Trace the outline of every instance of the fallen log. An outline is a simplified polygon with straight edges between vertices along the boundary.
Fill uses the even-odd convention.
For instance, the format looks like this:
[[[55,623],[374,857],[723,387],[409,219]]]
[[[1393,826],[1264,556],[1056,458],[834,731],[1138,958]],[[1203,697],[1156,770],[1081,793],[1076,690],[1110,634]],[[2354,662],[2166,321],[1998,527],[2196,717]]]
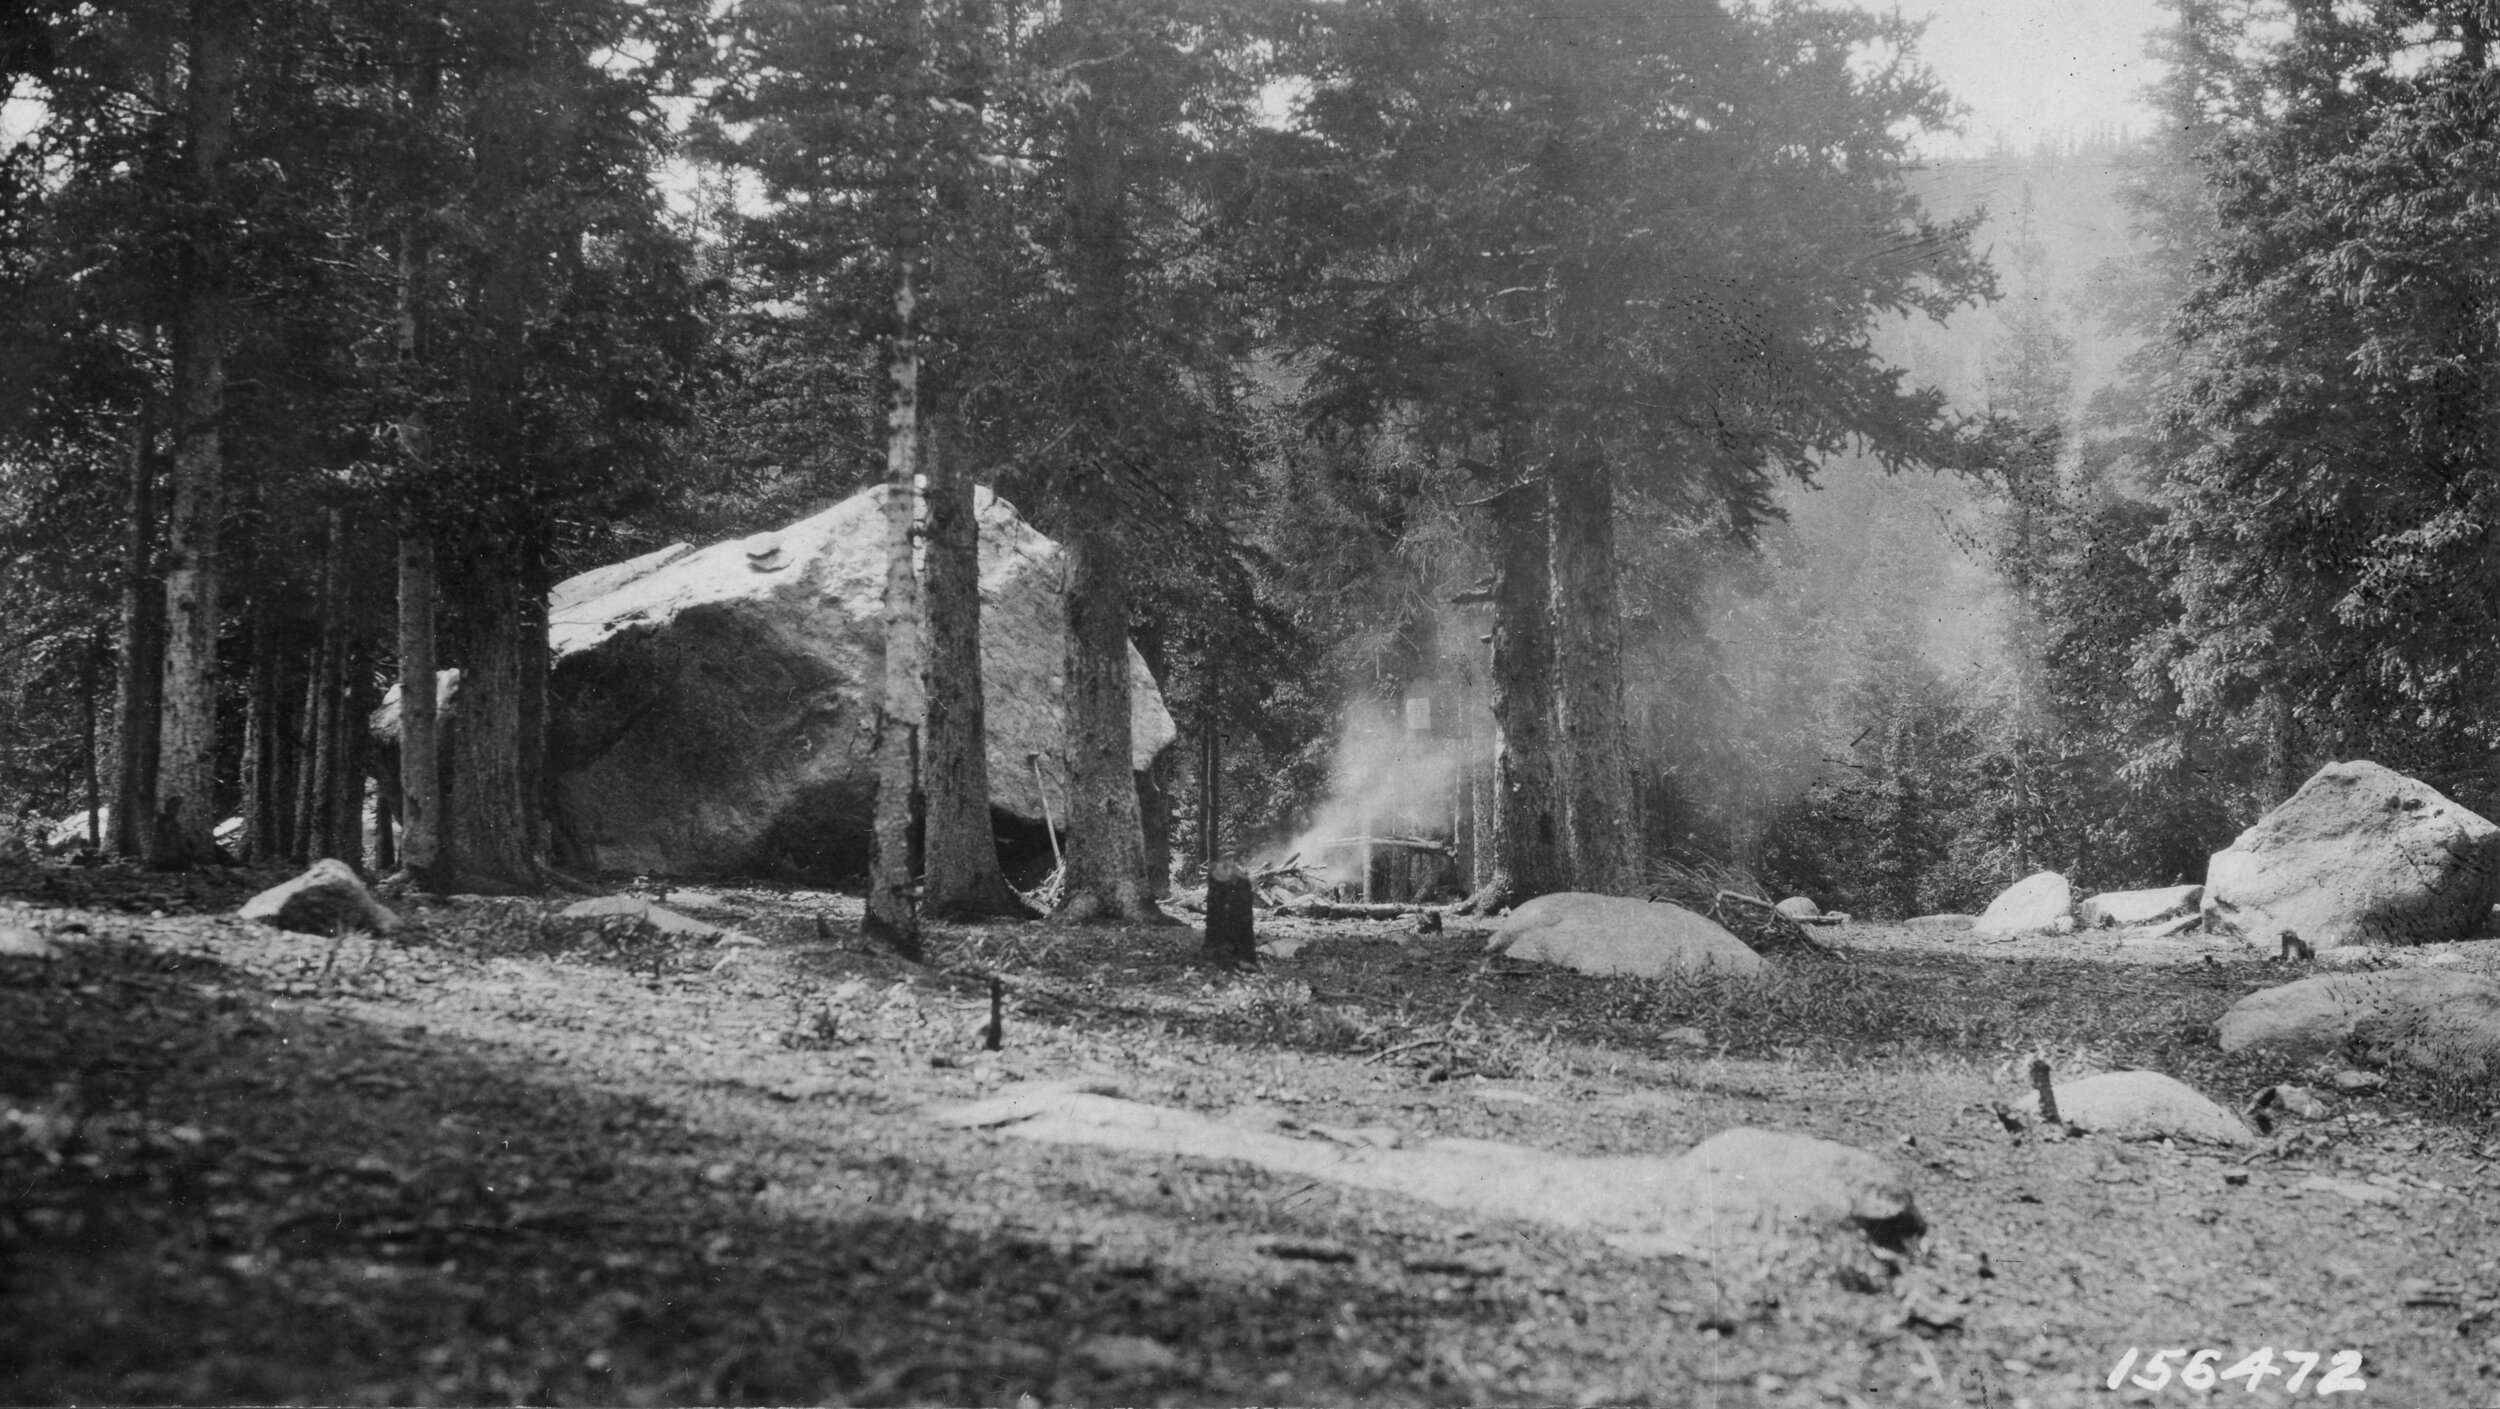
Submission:
[[[1437,911],[1437,907],[1411,904],[1379,903],[1368,904],[1313,900],[1301,902],[1289,902],[1276,906],[1276,913],[1287,917],[1319,919],[1394,920]]]
[[[1396,848],[1442,855],[1450,855],[1449,843],[1426,838],[1381,836],[1351,836],[1336,839],[1324,844],[1324,850],[1333,850],[1340,847],[1369,846]]]

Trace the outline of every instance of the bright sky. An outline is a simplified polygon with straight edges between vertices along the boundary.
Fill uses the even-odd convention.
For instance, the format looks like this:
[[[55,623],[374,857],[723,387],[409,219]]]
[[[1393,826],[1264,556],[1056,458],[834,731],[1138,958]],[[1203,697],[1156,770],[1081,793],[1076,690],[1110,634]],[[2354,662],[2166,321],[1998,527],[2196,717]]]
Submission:
[[[1922,54],[1947,89],[1969,109],[1964,138],[1936,146],[1937,154],[1987,151],[2000,131],[2018,150],[2062,131],[2081,136],[2097,125],[2115,124],[2143,135],[2153,121],[2140,92],[2157,74],[2145,51],[2146,35],[2168,24],[2169,12],[2156,0],[1899,0],[1902,14],[1928,20]],[[1872,9],[1882,0],[1858,0]]]

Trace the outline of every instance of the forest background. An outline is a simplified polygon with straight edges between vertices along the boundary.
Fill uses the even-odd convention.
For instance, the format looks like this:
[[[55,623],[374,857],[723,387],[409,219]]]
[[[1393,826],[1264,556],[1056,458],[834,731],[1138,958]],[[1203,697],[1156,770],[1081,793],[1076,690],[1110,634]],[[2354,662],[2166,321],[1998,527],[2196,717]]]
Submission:
[[[0,171],[0,811],[35,818],[121,802],[102,849],[189,865],[231,812],[252,860],[360,853],[368,713],[392,680],[458,665],[472,692],[439,845],[465,889],[547,881],[545,588],[563,575],[668,543],[752,533],[914,468],[994,483],[1071,549],[1071,681],[1112,624],[1138,641],[1184,733],[1142,788],[1100,786],[1077,806],[1130,850],[1070,862],[1113,914],[1195,857],[1286,853],[1343,822],[1449,819],[1477,889],[1635,888],[1645,867],[1712,858],[1868,916],[1972,909],[2016,876],[2053,866],[2088,888],[2197,879],[2208,854],[2328,758],[2373,756],[2490,813],[2495,593],[2494,73],[2478,5],[2173,2],[2157,128],[1921,164],[1910,139],[1951,119],[1899,21],[1787,3],[1750,7],[1154,3],[701,5],[619,0],[163,0],[108,8],[35,4],[0,30],[0,75],[43,114]],[[1107,697],[1076,702],[1077,727],[1126,716]]]

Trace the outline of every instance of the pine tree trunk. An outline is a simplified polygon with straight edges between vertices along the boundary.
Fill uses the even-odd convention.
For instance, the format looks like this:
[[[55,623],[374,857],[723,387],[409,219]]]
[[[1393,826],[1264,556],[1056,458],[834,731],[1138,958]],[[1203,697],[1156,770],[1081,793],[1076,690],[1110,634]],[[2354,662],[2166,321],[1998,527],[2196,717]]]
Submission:
[[[556,880],[550,865],[550,791],[552,786],[548,763],[549,723],[549,691],[552,663],[548,616],[549,580],[543,555],[534,555],[521,583],[519,629],[516,639],[519,656],[517,719],[520,753],[522,818],[532,870],[542,884]]]
[[[1622,895],[1639,892],[1637,836],[1623,689],[1621,618],[1612,530],[1613,480],[1605,460],[1582,448],[1558,458],[1551,470],[1550,554],[1557,768],[1563,785],[1565,879],[1572,889]]]
[[[90,859],[101,859],[104,851],[98,694],[100,689],[101,661],[108,647],[101,627],[92,631],[81,675],[81,695],[83,738],[82,770],[85,799],[87,840],[86,849]]]
[[[1551,638],[1547,484],[1538,479],[1505,490],[1490,504],[1496,579],[1492,597],[1495,617],[1490,674],[1495,732],[1495,757],[1492,796],[1492,875],[1470,903],[1481,914],[1566,888],[1559,781],[1554,752],[1554,652]]]
[[[156,504],[152,419],[144,406],[132,422],[122,588],[120,648],[117,683],[117,725],[113,852],[124,859],[143,860],[148,854],[158,752],[159,700],[162,682],[162,636],[163,584],[155,574]]]
[[[398,544],[398,641],[400,698],[398,768],[402,826],[399,850],[402,868],[419,888],[432,889],[439,883],[442,804],[435,612],[437,588],[433,539],[421,529],[403,527]]]
[[[345,672],[344,571],[343,515],[335,507],[326,514],[324,558],[317,602],[319,633],[316,679],[306,733],[310,776],[304,811],[307,823],[306,860],[350,857],[341,840],[340,798],[342,789],[339,733]]]
[[[388,874],[389,860],[366,854],[366,831],[373,746],[366,723],[378,701],[368,645],[354,642],[350,647],[338,732],[345,838],[351,860],[360,867],[371,866],[374,875]]]
[[[1079,512],[1068,536],[1066,705],[1071,756],[1063,901],[1054,918],[1071,922],[1103,920],[1162,920],[1147,888],[1142,823],[1132,762],[1131,703],[1126,577],[1117,547],[1103,527],[1103,512]]]
[[[1168,748],[1157,755],[1145,770],[1136,773],[1146,870],[1147,895],[1159,901],[1169,898],[1171,886],[1171,857],[1173,826],[1172,785],[1176,752]]]
[[[2263,785],[2265,806],[2270,809],[2287,801],[2305,781],[2300,775],[2296,719],[2283,690],[2279,686],[2266,688],[2259,701],[2260,726],[2263,732]]]
[[[522,696],[526,676],[524,636],[533,618],[524,599],[526,548],[507,544],[477,550],[450,578],[449,589],[456,597],[461,678],[459,727],[452,731],[452,779],[438,866],[446,891],[482,894],[530,894],[542,888],[543,878],[536,864],[524,796],[530,771],[525,761]]]
[[[173,335],[173,399],[174,447],[166,548],[166,626],[158,774],[149,845],[150,864],[174,869],[213,861],[217,804],[217,649],[219,618],[219,532],[223,503],[222,431],[229,296],[221,192],[223,168],[231,141],[246,25],[243,9],[229,0],[194,0],[189,36],[184,179],[197,223],[179,253],[179,295]]]
[[[921,606],[911,544],[917,509],[919,359],[914,318],[916,298],[910,261],[906,257],[896,288],[896,335],[889,356],[890,390],[885,498],[886,575],[883,593],[883,666],[876,720],[875,755],[877,784],[873,818],[870,886],[863,914],[863,933],[909,959],[921,958],[917,904],[912,888],[910,836],[922,714],[920,640]]]
[[[1079,452],[1095,458],[1075,466],[1064,547],[1067,565],[1066,707],[1070,760],[1070,799],[1062,901],[1053,918],[1064,921],[1164,921],[1151,899],[1132,756],[1127,580],[1120,530],[1123,507],[1113,486],[1118,448],[1098,441]],[[1073,117],[1065,155],[1067,226],[1076,299],[1075,350],[1094,370],[1093,395],[1108,403],[1075,409],[1107,426],[1123,419],[1116,400],[1126,391],[1108,382],[1128,335],[1125,152],[1110,95],[1088,92]],[[1094,6],[1070,9],[1079,22],[1095,19]]]
[[[1133,772],[1138,798],[1147,895],[1159,902],[1170,895],[1172,822],[1171,779],[1174,750],[1167,749],[1157,754],[1144,769]],[[1146,665],[1150,677],[1159,681],[1167,678],[1167,658],[1158,634],[1132,634],[1131,641]]]
[[[925,913],[932,919],[1027,918],[1035,913],[1009,886],[1000,867],[991,817],[980,635],[981,627],[976,499],[972,475],[946,448],[933,428],[927,440],[924,567],[926,640],[925,745],[920,766],[925,797],[924,850]]]
[[[1221,662],[1212,648],[1204,665],[1207,673],[1200,713],[1201,756],[1200,765],[1200,859],[1202,872],[1211,877],[1222,854],[1220,835],[1222,781],[1221,764],[1223,677]]]
[[[269,744],[272,684],[268,621],[270,615],[264,602],[256,601],[252,609],[250,659],[248,663],[239,811],[244,826],[235,848],[238,858],[247,862],[260,860],[267,844],[265,801],[269,778]]]
[[[322,781],[323,695],[327,672],[323,652],[327,637],[316,624],[312,649],[306,653],[302,709],[293,732],[294,752],[290,804],[290,859],[300,867],[321,855],[322,835],[318,813]]]

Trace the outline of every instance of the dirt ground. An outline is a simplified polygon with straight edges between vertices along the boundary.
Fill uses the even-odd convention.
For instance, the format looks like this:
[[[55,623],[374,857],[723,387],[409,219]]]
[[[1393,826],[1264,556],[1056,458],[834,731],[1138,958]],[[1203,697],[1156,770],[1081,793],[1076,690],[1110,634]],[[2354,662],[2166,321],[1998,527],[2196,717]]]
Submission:
[[[556,922],[532,902],[410,903],[404,938],[288,936],[228,918],[267,875],[172,881],[121,872],[0,871],[0,923],[48,936],[52,958],[0,958],[0,1396],[10,1402],[1256,1404],[2060,1405],[2191,1402],[2196,1392],[2106,1385],[2126,1352],[2217,1350],[2216,1371],[2271,1346],[2278,1372],[2210,1395],[2251,1406],[2316,1398],[2329,1359],[2288,1392],[2289,1351],[2357,1352],[2362,1389],[2333,1399],[2407,1409],[2500,1404],[2500,1269],[2492,1092],[2392,1071],[2379,1089],[2334,1095],[2333,1074],[2220,1054],[2211,1023],[2237,997],[2304,971],[2221,944],[2106,935],[1990,946],[1963,934],[1856,925],[1825,931],[1840,960],[1787,959],[1767,987],[1596,979],[1487,960],[1478,932],[1416,935],[1403,923],[1267,920],[1261,938],[1295,951],[1245,975],[1204,968],[1191,928],[1068,931],[1035,924],[938,931],[922,968],[865,947],[851,898],[782,889],[681,891],[671,903],[741,932],[728,944],[676,942],[621,922]],[[1063,1076],[1228,1119],[1497,1139],[1573,1154],[1675,1152],[1733,1124],[1803,1131],[1875,1150],[1908,1173],[1932,1232],[1894,1288],[1735,1285],[1695,1262],[1640,1259],[1546,1225],[1473,1221],[1393,1197],[1224,1164],[1051,1145],[934,1125],[931,1109]],[[2010,1132],[1995,1114],[2039,1048],[2061,1074],[2153,1066],[2235,1107],[2277,1080],[2319,1083],[2332,1110],[2235,1151]],[[2500,972],[2500,945],[2473,943],[2397,956]],[[983,1051],[993,977],[1003,997],[1003,1048]]]

